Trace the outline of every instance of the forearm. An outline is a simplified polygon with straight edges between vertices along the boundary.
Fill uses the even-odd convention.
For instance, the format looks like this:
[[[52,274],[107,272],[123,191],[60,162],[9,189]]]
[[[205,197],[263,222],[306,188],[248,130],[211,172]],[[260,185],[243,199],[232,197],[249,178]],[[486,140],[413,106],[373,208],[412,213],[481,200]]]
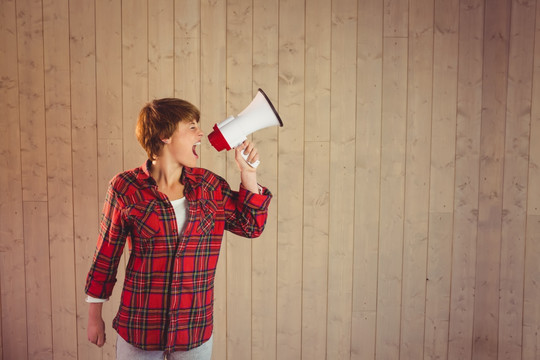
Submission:
[[[102,317],[102,311],[103,303],[101,302],[94,302],[88,304],[89,308],[89,320],[96,319],[101,319]]]

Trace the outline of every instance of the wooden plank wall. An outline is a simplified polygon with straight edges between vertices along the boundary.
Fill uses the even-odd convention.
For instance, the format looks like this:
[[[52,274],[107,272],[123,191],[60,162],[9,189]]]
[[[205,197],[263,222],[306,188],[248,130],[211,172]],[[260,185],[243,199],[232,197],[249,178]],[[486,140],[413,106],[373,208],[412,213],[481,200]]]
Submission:
[[[0,0],[0,294],[0,359],[115,359],[115,336],[110,324],[119,300],[119,286],[104,311],[109,341],[101,350],[86,341],[85,279],[95,247],[100,212],[108,180],[117,172],[140,165],[145,157],[133,134],[138,111],[149,99],[173,96],[184,98],[201,108],[203,132],[210,133],[213,124],[241,111],[261,87],[279,109],[285,127],[265,129],[251,136],[261,151],[260,181],[274,192],[266,232],[254,242],[228,235],[221,255],[216,286],[214,359],[540,359],[540,3],[534,0],[156,0]],[[200,164],[227,178],[235,187],[239,180],[231,154],[217,153],[206,141],[202,146]]]

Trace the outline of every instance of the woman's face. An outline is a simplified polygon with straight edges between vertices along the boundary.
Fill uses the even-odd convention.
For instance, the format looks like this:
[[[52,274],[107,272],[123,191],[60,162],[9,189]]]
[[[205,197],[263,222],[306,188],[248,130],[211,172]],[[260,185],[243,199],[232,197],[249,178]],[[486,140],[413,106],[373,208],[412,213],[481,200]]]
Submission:
[[[169,139],[168,150],[176,161],[183,166],[194,167],[197,165],[197,161],[199,157],[196,151],[196,147],[200,144],[201,140],[204,135],[200,128],[198,123],[194,120],[188,122],[184,121],[179,122],[175,131]]]

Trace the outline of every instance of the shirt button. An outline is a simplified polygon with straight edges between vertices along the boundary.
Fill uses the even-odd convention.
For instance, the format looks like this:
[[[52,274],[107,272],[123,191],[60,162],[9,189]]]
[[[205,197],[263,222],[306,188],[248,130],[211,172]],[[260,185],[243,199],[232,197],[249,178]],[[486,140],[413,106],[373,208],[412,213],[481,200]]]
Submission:
[[[177,230],[175,228],[173,231],[173,234],[177,235],[175,234],[177,234]]]

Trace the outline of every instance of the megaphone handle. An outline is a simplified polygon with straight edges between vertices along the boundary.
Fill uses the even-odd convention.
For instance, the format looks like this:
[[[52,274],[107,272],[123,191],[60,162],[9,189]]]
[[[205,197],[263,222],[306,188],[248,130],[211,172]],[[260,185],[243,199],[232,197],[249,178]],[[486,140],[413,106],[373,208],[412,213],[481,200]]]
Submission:
[[[260,160],[256,160],[256,161],[252,163],[247,160],[248,157],[249,156],[244,154],[244,151],[241,151],[241,155],[246,162],[253,168],[257,168],[259,166],[260,162]]]

